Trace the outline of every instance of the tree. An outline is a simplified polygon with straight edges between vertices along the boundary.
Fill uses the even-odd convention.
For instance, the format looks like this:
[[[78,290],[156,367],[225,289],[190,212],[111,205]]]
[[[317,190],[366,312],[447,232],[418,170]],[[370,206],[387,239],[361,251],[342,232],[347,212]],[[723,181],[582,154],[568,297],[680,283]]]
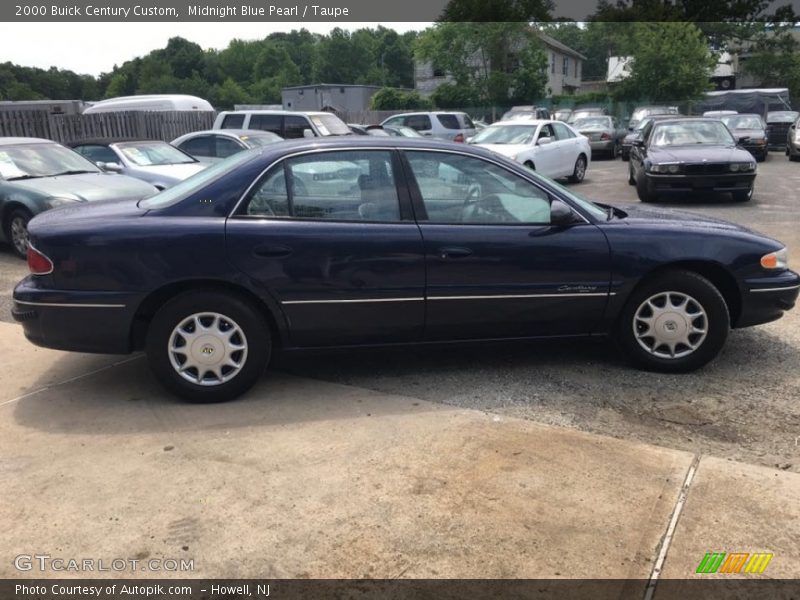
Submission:
[[[370,106],[372,110],[423,110],[433,108],[433,104],[429,99],[422,97],[416,90],[408,91],[386,87],[377,91],[371,98]]]
[[[665,22],[661,23],[642,23],[630,24],[633,29],[632,60],[628,68],[630,74],[615,86],[611,93],[618,99],[647,100],[655,102],[691,100],[698,97],[711,88],[709,77],[716,63],[716,58],[710,50],[706,38],[694,23]]]
[[[750,56],[744,64],[744,70],[759,79],[761,85],[768,87],[785,87],[789,89],[790,97],[795,99],[800,97],[800,44],[793,36],[788,26],[778,28],[765,28],[755,37]]]
[[[464,87],[466,93],[476,98],[481,105],[502,105],[518,99],[530,102],[544,95],[547,60],[536,33],[527,23],[454,23],[437,23],[418,37],[415,49],[416,58],[430,62],[447,73],[456,85]]]
[[[550,0],[450,0],[438,21],[445,22],[487,22],[498,23],[542,21],[547,21],[551,19],[551,12],[554,7],[554,2]]]

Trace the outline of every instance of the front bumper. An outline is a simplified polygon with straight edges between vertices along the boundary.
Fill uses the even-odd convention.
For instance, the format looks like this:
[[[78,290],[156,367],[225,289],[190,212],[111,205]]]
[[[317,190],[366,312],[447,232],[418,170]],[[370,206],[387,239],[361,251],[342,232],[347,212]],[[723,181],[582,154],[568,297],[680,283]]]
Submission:
[[[648,184],[653,192],[662,193],[719,192],[717,193],[744,191],[748,191],[754,183],[756,172],[744,174],[740,173],[720,174],[685,175],[679,174],[674,175],[646,173]]]
[[[12,317],[23,326],[25,338],[39,346],[61,350],[95,353],[124,354],[132,352],[131,326],[139,298],[127,293],[83,292],[39,289],[35,276],[29,276],[16,286],[13,296]]]
[[[746,327],[770,322],[781,318],[785,311],[792,309],[795,305],[800,291],[800,275],[792,271],[788,270],[777,275],[768,277],[749,279],[744,281],[742,297],[742,305],[739,317],[733,326],[737,328]]]

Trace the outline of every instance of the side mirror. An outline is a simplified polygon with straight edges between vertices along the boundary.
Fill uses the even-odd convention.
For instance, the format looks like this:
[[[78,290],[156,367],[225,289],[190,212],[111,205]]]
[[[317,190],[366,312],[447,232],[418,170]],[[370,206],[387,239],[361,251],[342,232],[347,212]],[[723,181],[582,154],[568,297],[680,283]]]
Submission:
[[[537,145],[543,146],[544,145],[549,144],[553,141],[551,137],[542,137],[537,140]]]
[[[108,162],[98,161],[96,164],[100,169],[106,172],[120,173],[122,170],[122,165],[117,162]]]
[[[571,207],[560,199],[553,199],[550,208],[550,224],[554,226],[567,226],[573,224],[575,221],[575,216]]]
[[[303,130],[303,137],[306,138],[312,138],[316,137],[314,133],[311,129],[307,128]]]

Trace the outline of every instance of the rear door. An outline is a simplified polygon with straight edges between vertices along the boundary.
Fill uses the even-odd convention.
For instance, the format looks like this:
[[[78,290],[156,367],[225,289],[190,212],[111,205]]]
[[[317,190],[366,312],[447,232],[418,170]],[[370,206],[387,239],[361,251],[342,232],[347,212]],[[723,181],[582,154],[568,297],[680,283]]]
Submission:
[[[405,152],[410,178],[409,185],[424,242],[427,265],[427,309],[425,340],[475,339],[588,334],[597,329],[608,299],[610,274],[610,252],[605,236],[597,226],[580,217],[573,226],[551,226],[550,221],[550,196],[547,191],[492,161],[453,152],[415,150]]]
[[[424,316],[425,265],[421,234],[412,217],[407,191],[401,176],[397,153],[390,150],[358,150],[327,151],[290,157],[277,164],[260,177],[226,225],[227,247],[232,262],[278,301],[288,322],[292,346],[319,346],[370,343],[412,342],[421,339]]]

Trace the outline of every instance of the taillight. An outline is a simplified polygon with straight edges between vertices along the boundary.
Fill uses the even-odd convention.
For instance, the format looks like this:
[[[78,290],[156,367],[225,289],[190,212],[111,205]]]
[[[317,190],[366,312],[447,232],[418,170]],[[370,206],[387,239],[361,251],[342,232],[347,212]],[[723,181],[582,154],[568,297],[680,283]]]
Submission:
[[[45,275],[51,273],[53,270],[53,263],[48,257],[29,245],[27,251],[27,262],[30,272],[35,275]]]
[[[454,137],[453,141],[457,143],[464,143],[465,139],[463,134],[461,132]]]
[[[601,140],[608,140],[610,139],[610,135],[609,134],[604,132],[600,137]]]

